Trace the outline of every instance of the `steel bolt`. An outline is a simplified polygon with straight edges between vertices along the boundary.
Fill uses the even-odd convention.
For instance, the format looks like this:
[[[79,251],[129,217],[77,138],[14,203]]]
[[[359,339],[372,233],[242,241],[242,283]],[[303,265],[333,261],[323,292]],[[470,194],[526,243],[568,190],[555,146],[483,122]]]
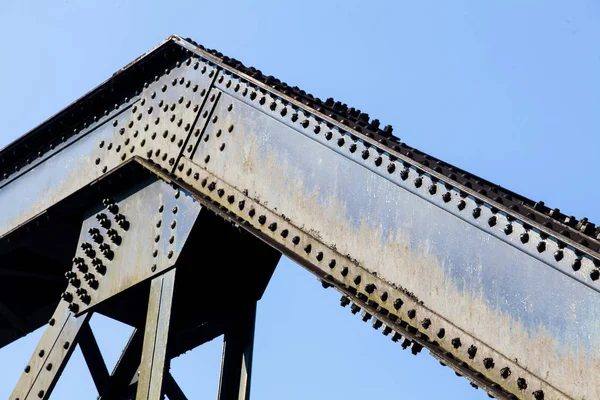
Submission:
[[[423,348],[424,347],[420,344],[419,343],[413,342],[411,349],[411,353],[414,355],[416,355],[420,353]]]
[[[106,272],[106,268],[100,259],[96,258],[92,260],[92,264],[97,272],[102,275],[104,275]]]
[[[69,292],[65,292],[61,294],[61,297],[64,301],[69,302],[69,303],[73,301],[73,295]]]
[[[70,279],[69,280],[69,284],[76,288],[80,287],[81,282],[78,278],[74,277]]]
[[[109,245],[105,243],[104,243],[100,245],[100,250],[104,256],[106,258],[109,260],[113,260],[114,256],[114,252],[111,250]]]
[[[110,240],[116,245],[118,246],[122,243],[122,239],[121,237],[115,229],[110,229],[107,231],[107,235],[108,235]]]
[[[342,296],[340,300],[340,304],[342,307],[346,307],[350,302],[349,298],[345,296]]]
[[[363,322],[367,322],[370,318],[371,320],[372,315],[365,310],[362,314],[362,318]]]
[[[129,228],[130,224],[127,220],[125,216],[121,214],[117,214],[116,216],[115,214],[115,220],[120,227],[124,230],[127,231]]]

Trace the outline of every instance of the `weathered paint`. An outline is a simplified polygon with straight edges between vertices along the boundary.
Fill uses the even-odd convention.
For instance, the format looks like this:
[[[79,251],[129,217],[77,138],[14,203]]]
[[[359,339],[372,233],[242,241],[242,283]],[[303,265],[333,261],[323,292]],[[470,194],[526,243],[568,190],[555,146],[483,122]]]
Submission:
[[[9,400],[19,400],[48,399],[52,390],[75,347],[77,336],[82,326],[88,322],[91,317],[91,313],[77,317],[68,310],[66,302],[60,301],[54,314],[50,320],[49,325],[39,342],[37,347],[19,380]]]
[[[428,202],[305,136],[226,94],[222,94],[214,113],[219,119],[207,127],[208,141],[202,141],[193,161],[225,181],[289,219],[324,243],[357,260],[359,264],[384,279],[410,291],[429,308],[470,334],[491,346],[533,373],[575,397],[600,398],[599,388],[588,377],[600,371],[600,313],[598,292],[526,253]]]
[[[464,197],[464,211],[455,211],[460,198],[457,190],[451,190],[449,203],[426,192],[433,177],[412,168],[404,185],[396,174],[384,172],[391,156],[368,148],[363,139],[354,138],[293,105],[249,87],[259,95],[254,99],[245,96],[249,85],[220,72],[207,60],[192,60],[167,71],[130,100],[123,115],[109,115],[22,172],[0,189],[0,233],[5,234],[133,157],[147,158],[168,172],[185,176],[183,169],[176,171],[179,156],[193,157],[195,163],[305,231],[304,241],[313,238],[352,259],[362,268],[372,272],[362,282],[382,279],[403,292],[411,292],[429,310],[470,335],[474,343],[487,346],[571,397],[600,398],[592,377],[599,373],[598,283],[589,277],[594,267],[589,256],[584,256],[580,270],[572,270],[574,244],[570,243],[561,262],[552,256],[559,249],[555,238],[542,239],[539,229],[526,228],[521,221],[511,221],[504,210],[494,216],[488,204],[478,206],[472,196]],[[108,279],[101,300],[136,283],[145,276],[130,265],[148,266],[150,251],[128,252],[119,262],[131,269]],[[148,218],[137,227],[148,227],[132,243],[146,243],[157,229]],[[152,214],[141,207],[129,211],[138,218]],[[172,247],[160,242],[159,260]],[[519,234],[526,232],[532,237],[528,243],[520,243]],[[411,184],[420,174],[424,183],[420,190]],[[500,227],[510,223],[514,233],[504,235]],[[477,206],[482,211],[479,220],[470,217]],[[535,245],[542,240],[548,247],[539,253]],[[489,217],[497,217],[497,227],[487,226]],[[197,150],[196,143],[206,124],[207,128]],[[289,120],[292,113],[298,114],[298,121]],[[351,142],[357,147],[355,152],[348,151]],[[335,145],[338,139],[345,139],[345,145]],[[286,106],[288,116],[279,113]],[[371,152],[363,159],[364,150]],[[438,191],[446,191],[440,183]]]
[[[80,271],[74,266],[73,270],[80,279],[82,287],[86,288],[91,297],[89,306],[77,301],[79,305],[79,312],[83,312],[89,308],[175,265],[200,212],[202,207],[184,190],[174,188],[159,179],[151,179],[132,188],[113,199],[118,207],[118,213],[124,216],[129,223],[126,230],[120,227],[115,220],[115,216],[101,204],[91,209],[87,214],[81,229],[76,256],[84,259],[91,273],[95,275],[98,282],[97,290],[90,288]],[[121,238],[121,244],[114,244],[106,234],[107,230],[100,225],[96,217],[99,213],[105,214],[111,223],[110,228],[116,230]],[[95,271],[91,264],[93,258],[87,256],[81,247],[82,243],[89,243],[95,252],[95,257],[101,260],[106,267],[106,273],[103,275]],[[113,252],[113,260],[106,258],[100,250],[100,245],[94,241],[88,230],[97,228],[103,238],[103,243],[108,244]],[[70,286],[66,289],[72,292],[76,299],[75,288]]]
[[[0,215],[0,234],[4,234],[46,210],[96,179],[102,175],[102,171],[95,165],[93,155],[98,143],[103,140],[108,140],[114,133],[114,128],[110,123],[106,122],[87,133],[80,136],[69,145],[48,155],[42,162],[25,171],[19,178],[12,181],[0,189],[0,202],[3,206]]]

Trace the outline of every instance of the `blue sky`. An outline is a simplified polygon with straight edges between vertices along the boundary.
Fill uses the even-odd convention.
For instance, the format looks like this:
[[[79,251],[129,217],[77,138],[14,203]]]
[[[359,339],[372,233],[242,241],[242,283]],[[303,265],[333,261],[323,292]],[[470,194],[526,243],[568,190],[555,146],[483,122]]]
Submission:
[[[457,1],[417,2],[395,1],[235,1],[220,2],[178,1],[32,1],[3,0],[0,4],[1,57],[0,148],[6,145],[109,77],[112,73],[173,33],[189,37],[323,98],[334,97],[394,126],[394,132],[408,144],[515,191],[579,217],[599,222],[597,173],[600,124],[600,3],[593,1]],[[279,266],[258,310],[252,393],[254,399],[353,399],[398,397],[412,399],[488,399],[486,395],[423,352],[416,358],[338,305],[339,295],[331,289],[325,291],[309,273],[285,259]],[[173,362],[173,373],[190,399],[215,398],[221,342],[217,340]],[[42,333],[38,331],[0,351],[0,398],[7,398]],[[93,384],[79,353],[75,354],[52,398],[59,399],[94,398]],[[93,327],[109,364],[113,365],[129,329],[104,318],[94,318]]]

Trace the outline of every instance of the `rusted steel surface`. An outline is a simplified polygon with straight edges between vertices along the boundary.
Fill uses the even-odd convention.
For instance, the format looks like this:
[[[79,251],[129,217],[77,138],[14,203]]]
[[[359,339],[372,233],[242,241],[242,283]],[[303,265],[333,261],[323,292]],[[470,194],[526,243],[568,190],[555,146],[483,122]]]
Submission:
[[[592,378],[600,372],[599,244],[595,226],[587,220],[578,221],[412,149],[391,136],[391,128],[380,129],[377,121],[332,99],[324,102],[215,52],[209,52],[175,36],[143,58],[143,68],[134,63],[114,78],[132,77],[108,96],[118,107],[95,116],[88,114],[68,121],[76,130],[65,132],[62,143],[23,164],[22,159],[7,155],[11,168],[0,182],[0,204],[7,205],[0,215],[0,237],[8,240],[47,210],[104,177],[110,177],[124,162],[138,163],[161,179],[185,189],[185,205],[167,204],[164,213],[182,210],[183,242],[198,215],[200,205],[247,230],[295,260],[344,294],[342,305],[350,305],[354,314],[363,308],[363,318],[417,352],[425,345],[432,354],[496,397],[529,399],[600,398],[600,390]],[[126,269],[111,279],[89,304],[110,297],[153,275],[146,268],[157,263],[158,270],[174,265],[162,257],[172,251],[166,219],[158,223],[146,207],[156,207],[155,200],[122,206],[124,216],[149,217],[131,232],[117,232],[124,244],[130,234],[137,243],[157,242],[158,263],[148,247],[138,252],[115,250],[112,258]],[[91,243],[105,225],[118,223],[114,216],[96,219],[99,209],[88,215],[79,241]],[[159,200],[166,184],[158,180],[136,195]],[[26,136],[3,153],[25,154]],[[32,133],[32,147],[40,135]],[[123,276],[136,276],[131,283]]]

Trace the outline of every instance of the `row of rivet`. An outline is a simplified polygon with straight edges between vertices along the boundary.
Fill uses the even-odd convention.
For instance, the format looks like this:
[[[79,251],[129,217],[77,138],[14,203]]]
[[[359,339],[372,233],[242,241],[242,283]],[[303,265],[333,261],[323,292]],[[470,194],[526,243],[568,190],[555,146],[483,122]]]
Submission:
[[[124,215],[119,212],[119,207],[114,200],[108,198],[103,200],[103,205],[113,218],[115,224],[106,213],[100,212],[95,217],[100,227],[105,230],[108,240],[106,241],[99,228],[91,227],[88,231],[92,242],[83,242],[80,247],[85,257],[89,259],[95,273],[91,271],[83,257],[77,256],[73,258],[73,269],[65,273],[65,277],[68,281],[70,287],[74,290],[75,294],[68,290],[61,294],[61,298],[69,304],[69,310],[77,314],[80,310],[80,304],[75,300],[76,295],[83,304],[88,305],[92,302],[95,291],[99,288],[100,278],[106,274],[107,264],[114,259],[114,249],[122,244],[122,234],[129,229],[130,223]],[[92,292],[82,286],[82,281],[85,281]],[[102,254],[102,259],[98,257],[98,253]],[[79,274],[83,274],[81,279]]]
[[[513,246],[523,248],[528,241],[537,241],[535,248],[537,253],[545,253],[549,247],[553,247],[553,255],[542,259],[545,263],[558,262],[564,259],[571,260],[570,272],[585,272],[591,281],[600,280],[600,261],[586,257],[580,252],[509,214],[455,188],[450,184],[442,182],[405,161],[401,161],[383,150],[373,147],[359,139],[355,138],[338,127],[316,119],[309,112],[285,103],[282,99],[275,97],[236,78],[229,77],[226,82],[222,75],[219,83],[221,89],[283,122],[287,125],[307,135],[311,132],[314,139],[336,151],[341,151],[348,157],[379,173],[396,184],[406,188],[424,198],[435,203],[440,207],[458,215],[465,209],[471,209],[472,219],[468,222],[484,229],[503,240],[515,232],[520,230],[519,241],[508,240]],[[486,225],[474,220],[483,215],[488,213]],[[567,249],[573,253],[574,257],[564,257]],[[503,235],[491,228],[496,226],[500,227]],[[578,280],[585,282],[587,278],[579,276]],[[462,219],[469,220],[462,215]],[[236,82],[234,87],[231,82]],[[563,265],[562,269],[567,270]]]
[[[300,255],[310,263],[318,265],[325,261],[331,272],[324,275],[324,281],[340,282],[344,288],[355,291],[358,298],[378,310],[379,314],[384,315],[401,323],[405,321],[416,321],[418,308],[422,308],[414,298],[397,288],[393,289],[405,294],[404,298],[391,299],[388,291],[379,289],[378,286],[384,286],[377,278],[369,274],[358,273],[353,276],[351,269],[363,270],[339,255],[327,258],[326,253],[336,254],[329,248],[313,242],[311,237],[298,230],[294,233],[292,225],[275,216],[279,223],[266,216],[272,213],[265,208],[258,213],[258,204],[250,205],[251,199],[245,198],[236,201],[236,190],[212,177],[205,171],[187,160],[181,160],[182,169],[186,171],[179,176],[184,182],[199,190],[212,201],[216,202],[229,213],[234,214],[239,222],[245,222],[267,234],[296,254]],[[463,358],[461,352],[465,353],[465,359],[473,360],[477,352],[482,355],[482,364],[487,374],[491,374],[499,360],[494,362],[494,352],[475,339],[470,347],[463,346],[460,336],[466,334],[426,309],[427,315],[422,316],[420,324],[423,329],[429,331],[433,330],[441,343],[448,341],[452,349],[452,357]],[[498,377],[510,384],[515,384],[520,391],[527,390],[526,371],[521,371],[514,383],[508,379],[512,374],[510,367],[504,367],[497,370]],[[538,390],[533,397],[537,400],[543,399],[543,391]],[[510,361],[497,355],[495,360],[502,359],[503,364]],[[428,336],[423,333],[429,343],[438,343],[430,341]],[[357,289],[363,287],[364,293]],[[362,317],[369,320],[370,315]],[[388,305],[383,307],[380,302]],[[338,277],[333,276],[334,271]],[[388,308],[393,309],[392,313]]]
[[[164,167],[173,167],[176,161],[175,151],[170,151],[169,146],[173,145],[182,148],[185,144],[188,132],[193,129],[193,122],[197,113],[200,109],[200,104],[193,104],[192,100],[197,94],[201,104],[208,91],[182,76],[174,78],[169,77],[171,70],[167,70],[164,75],[155,77],[156,84],[151,85],[146,83],[139,103],[133,106],[122,127],[118,119],[113,120],[113,127],[118,130],[117,141],[106,144],[102,140],[98,146],[106,150],[106,161],[102,168],[102,172],[106,173],[110,167],[116,166],[117,160],[111,161],[110,152],[114,151],[121,162],[136,155],[155,160]],[[195,70],[199,68],[202,75],[206,74],[212,80],[216,73],[214,68],[207,69],[207,65],[203,64],[200,69],[200,61],[193,62],[191,58],[179,66],[186,65]],[[168,92],[171,86],[178,86],[177,90],[182,92],[173,96],[178,98],[170,104],[165,100],[169,97],[165,94],[165,98],[157,98],[158,94]],[[190,121],[186,122],[183,117],[178,117],[176,113],[181,108],[182,113],[190,112],[189,117]],[[102,164],[102,160],[99,156],[95,161],[97,166]],[[174,130],[163,124],[166,120],[166,124],[174,124]],[[185,69],[174,74],[185,74]],[[149,145],[155,141],[161,142],[153,146]],[[190,98],[184,96],[188,91]],[[185,134],[180,138],[180,132]],[[197,129],[196,136],[200,133]]]

